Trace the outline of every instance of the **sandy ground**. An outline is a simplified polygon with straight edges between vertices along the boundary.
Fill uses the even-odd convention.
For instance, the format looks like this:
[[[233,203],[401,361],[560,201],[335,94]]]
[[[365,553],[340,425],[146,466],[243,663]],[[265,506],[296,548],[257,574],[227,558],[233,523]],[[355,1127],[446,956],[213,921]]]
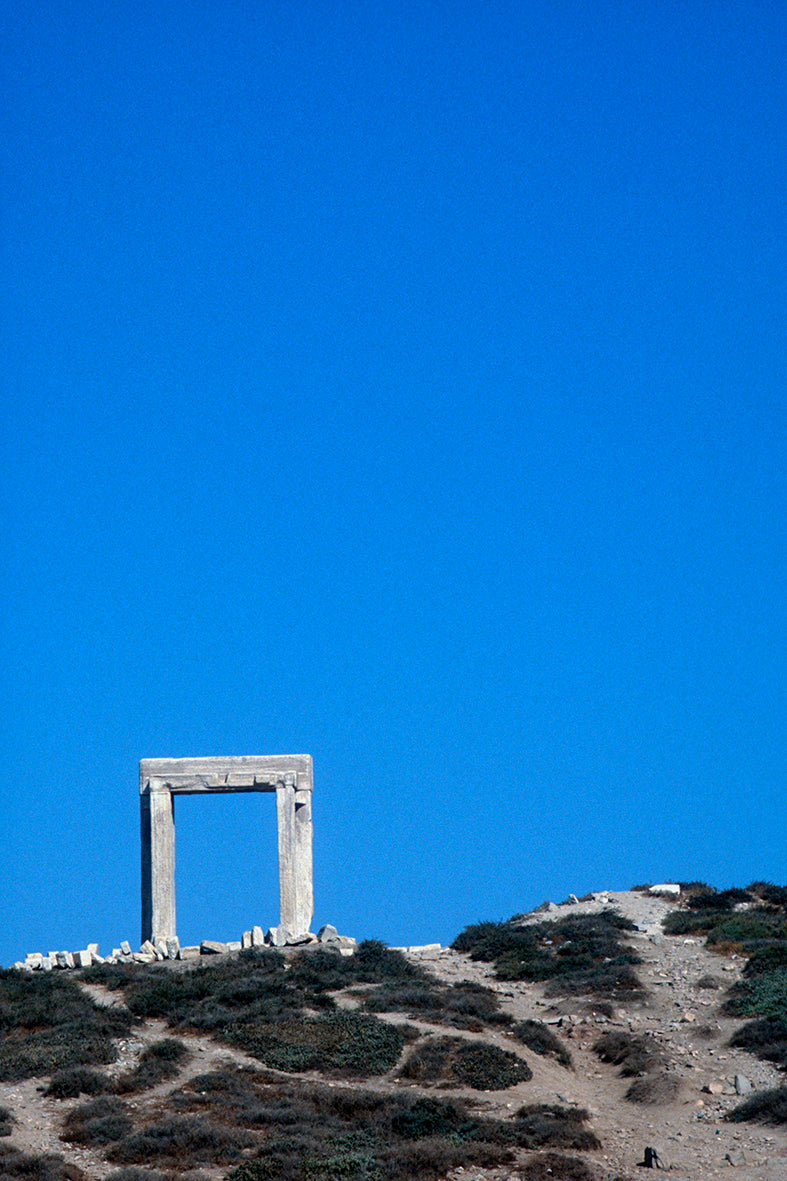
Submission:
[[[572,1053],[572,1071],[522,1048],[503,1031],[471,1035],[524,1053],[534,1079],[502,1092],[450,1091],[492,1115],[505,1115],[525,1103],[558,1102],[587,1108],[603,1149],[588,1156],[596,1163],[600,1179],[635,1178],[646,1146],[654,1146],[672,1175],[695,1179],[733,1176],[742,1181],[787,1181],[787,1133],[783,1129],[723,1123],[723,1115],[740,1101],[732,1083],[741,1074],[758,1090],[778,1086],[784,1079],[774,1068],[726,1044],[739,1022],[718,1013],[724,989],[738,978],[743,961],[710,954],[698,939],[664,937],[660,922],[673,903],[631,892],[594,895],[593,901],[561,906],[530,916],[532,922],[616,906],[638,925],[630,943],[644,961],[638,971],[649,992],[647,999],[620,1007],[609,1018],[576,997],[566,1002],[545,999],[541,985],[495,981],[490,968],[447,949],[407,952],[445,982],[473,979],[497,991],[503,1008],[518,1020],[533,1018],[548,1022]],[[0,1085],[0,1105],[10,1108],[17,1122],[6,1141],[32,1154],[57,1153],[98,1181],[113,1171],[100,1154],[59,1139],[63,1117],[79,1100],[56,1101],[42,1095],[43,1080]],[[631,1080],[618,1077],[618,1067],[602,1064],[591,1048],[601,1033],[610,1029],[651,1033],[665,1050],[668,1072],[681,1082],[678,1097],[668,1103],[644,1106],[623,1098]],[[186,1079],[227,1062],[260,1064],[205,1037],[183,1036],[193,1056],[177,1079],[129,1100],[132,1111],[153,1108]],[[118,1044],[119,1059],[107,1071],[114,1074],[132,1067],[146,1045],[168,1034],[163,1022],[149,1021]],[[516,1176],[515,1168],[491,1170],[468,1169],[455,1173],[455,1181],[495,1181]],[[362,1084],[378,1090],[403,1087],[392,1075]],[[118,1003],[117,996],[91,985],[90,992],[101,1004]],[[723,985],[717,992],[696,986],[699,978],[715,975]],[[220,1178],[225,1168],[202,1173]],[[425,1036],[439,1028],[421,1024]]]

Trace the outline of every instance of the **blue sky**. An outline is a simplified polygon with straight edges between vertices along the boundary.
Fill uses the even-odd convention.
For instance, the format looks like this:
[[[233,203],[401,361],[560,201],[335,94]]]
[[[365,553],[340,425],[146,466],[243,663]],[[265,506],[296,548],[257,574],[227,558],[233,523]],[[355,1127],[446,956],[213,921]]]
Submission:
[[[785,882],[785,797],[785,7],[772,2],[403,2],[39,3],[4,4],[3,75],[2,457],[0,467],[4,686],[1,964],[27,952],[139,939],[138,760],[147,757],[311,752],[315,765],[315,923],[394,943],[450,940],[468,921],[505,917],[553,897],[665,878]],[[177,895],[180,939],[223,938],[278,920],[274,809],[269,796],[177,801]]]

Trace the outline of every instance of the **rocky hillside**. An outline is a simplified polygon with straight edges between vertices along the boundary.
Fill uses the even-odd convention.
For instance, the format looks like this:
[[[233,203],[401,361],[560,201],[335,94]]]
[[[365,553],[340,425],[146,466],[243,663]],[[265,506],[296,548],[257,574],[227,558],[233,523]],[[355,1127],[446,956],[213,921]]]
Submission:
[[[480,923],[463,931],[452,948],[394,949],[364,941],[350,957],[328,947],[281,951],[253,948],[195,961],[101,965],[80,971],[0,971],[0,1180],[161,1181],[162,1177],[243,1181],[387,1181],[391,1179],[630,1181],[648,1164],[690,1178],[734,1176],[744,1181],[784,1181],[787,1177],[787,1090],[780,1089],[787,1057],[787,892],[761,884],[738,892],[685,886],[677,900],[640,890],[575,898],[502,923]]]

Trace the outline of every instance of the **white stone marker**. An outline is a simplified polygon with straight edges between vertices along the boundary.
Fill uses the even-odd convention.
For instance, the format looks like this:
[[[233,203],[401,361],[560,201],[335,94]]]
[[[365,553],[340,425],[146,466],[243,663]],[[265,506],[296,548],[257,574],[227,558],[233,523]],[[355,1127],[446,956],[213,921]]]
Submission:
[[[311,797],[314,784],[311,755],[284,755],[141,760],[140,771],[142,879],[142,941],[158,942],[176,936],[174,876],[174,794],[215,794],[229,792],[276,792],[277,809],[280,903],[280,926],[295,935],[307,934],[313,914]]]

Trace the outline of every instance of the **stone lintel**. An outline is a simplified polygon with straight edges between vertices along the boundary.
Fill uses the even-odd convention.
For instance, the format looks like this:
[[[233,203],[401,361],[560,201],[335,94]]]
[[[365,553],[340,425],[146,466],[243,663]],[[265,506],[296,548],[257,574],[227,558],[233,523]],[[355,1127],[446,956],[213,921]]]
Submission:
[[[310,755],[291,755],[219,757],[170,759],[148,759],[140,761],[140,795],[164,791],[176,794],[197,794],[207,792],[273,792],[284,783],[290,784],[300,792],[313,790],[312,759]]]

